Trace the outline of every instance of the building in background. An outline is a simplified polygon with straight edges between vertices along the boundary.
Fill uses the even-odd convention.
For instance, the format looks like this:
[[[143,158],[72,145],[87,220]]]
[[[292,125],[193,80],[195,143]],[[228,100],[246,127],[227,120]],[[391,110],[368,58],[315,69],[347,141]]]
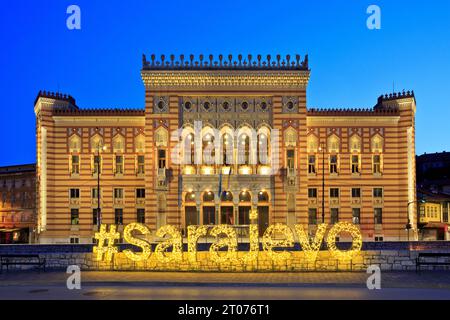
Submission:
[[[415,121],[416,101],[412,91],[381,96],[373,109],[307,109],[306,92],[310,74],[307,57],[241,57],[195,58],[175,57],[156,59],[153,54],[150,61],[144,55],[141,73],[145,88],[145,108],[136,110],[79,108],[72,97],[56,93],[40,92],[35,100],[37,157],[37,202],[39,243],[90,243],[100,223],[122,225],[137,221],[146,224],[153,230],[165,224],[174,225],[185,231],[188,225],[232,224],[243,229],[250,223],[249,211],[257,209],[260,234],[272,223],[305,224],[312,233],[322,220],[330,225],[339,221],[350,221],[360,225],[365,240],[399,240],[408,238],[407,224],[412,226],[412,237],[416,239]]]
[[[36,217],[36,169],[33,163],[28,165],[20,165],[0,167],[0,244],[27,243],[34,241]]]
[[[417,182],[419,188],[428,190],[434,192],[442,193],[450,195],[450,152],[434,153],[428,154],[426,153],[416,157],[417,169]]]
[[[417,191],[419,210],[418,208],[419,216],[418,224],[419,232],[419,240],[450,240],[449,227],[450,194],[441,193],[419,188]]]

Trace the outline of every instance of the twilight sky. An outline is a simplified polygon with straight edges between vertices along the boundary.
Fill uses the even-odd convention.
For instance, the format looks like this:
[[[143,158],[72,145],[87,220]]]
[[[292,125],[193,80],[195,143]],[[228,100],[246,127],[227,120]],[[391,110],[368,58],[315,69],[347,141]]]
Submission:
[[[0,11],[0,40],[2,47],[0,54],[0,95],[2,99],[0,110],[0,132],[2,139],[0,166],[35,162],[35,118],[32,105],[39,90],[59,91],[71,94],[81,108],[123,107],[144,108],[144,89],[140,78],[141,54],[235,54],[283,54],[309,54],[311,75],[308,91],[308,107],[346,108],[373,107],[379,94],[403,90],[415,90],[417,104],[416,133],[417,153],[450,150],[450,107],[448,96],[450,88],[450,0],[420,1],[403,0],[389,1],[376,0],[260,1],[231,0],[225,1],[164,1],[142,0],[117,1],[81,0],[42,0],[38,1],[11,0],[3,2]],[[81,30],[69,30],[66,26],[66,8],[73,3],[81,8]],[[367,7],[376,3],[381,9],[381,30],[370,30],[366,27]]]

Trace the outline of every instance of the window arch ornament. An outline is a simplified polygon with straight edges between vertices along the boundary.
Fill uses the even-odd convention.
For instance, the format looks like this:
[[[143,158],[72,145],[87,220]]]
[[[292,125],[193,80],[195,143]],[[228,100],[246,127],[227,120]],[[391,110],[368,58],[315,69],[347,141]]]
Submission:
[[[68,141],[69,151],[71,153],[80,153],[81,151],[81,139],[77,134],[73,134],[70,138],[69,136],[69,143]]]
[[[100,148],[102,148],[104,144],[103,141],[103,137],[98,134],[95,134],[95,135],[91,137],[90,142],[91,148],[91,152],[93,153],[97,152]]]
[[[120,134],[116,134],[113,139],[113,152],[116,153],[124,153],[125,151],[125,138]]]
[[[372,153],[382,153],[383,151],[384,142],[384,138],[380,135],[379,134],[375,134],[371,139],[371,149]]]
[[[290,127],[284,131],[284,139],[285,147],[296,147],[297,143],[297,140],[298,136],[297,132],[294,128]]]
[[[339,153],[340,149],[340,139],[336,134],[332,134],[332,135],[328,137],[327,142],[328,152],[331,153]]]
[[[350,152],[353,153],[360,153],[362,148],[362,141],[361,137],[356,134],[354,134],[350,137],[349,144]]]
[[[317,136],[313,134],[309,134],[307,138],[307,153],[317,153],[318,151],[319,144],[319,140]]]
[[[139,135],[135,137],[135,152],[138,153],[144,153],[145,151],[145,137],[143,134],[139,134]]]
[[[166,128],[162,127],[159,127],[155,132],[155,143],[157,147],[167,147],[168,145],[168,132]]]

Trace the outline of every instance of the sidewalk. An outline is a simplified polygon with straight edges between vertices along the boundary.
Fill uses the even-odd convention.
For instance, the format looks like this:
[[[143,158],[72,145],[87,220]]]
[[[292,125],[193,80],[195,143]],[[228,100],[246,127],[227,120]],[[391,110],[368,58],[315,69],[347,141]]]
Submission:
[[[353,272],[317,272],[295,273],[228,273],[156,272],[84,271],[80,275],[83,286],[96,286],[100,285],[111,286],[222,286],[262,286],[285,287],[317,286],[356,287],[366,287],[366,281],[370,274]],[[381,277],[381,287],[386,288],[416,288],[439,289],[450,289],[450,271],[432,271],[419,274],[412,272],[382,272]],[[5,273],[0,274],[0,287],[33,286],[65,286],[69,275],[62,271],[39,272],[35,271]]]

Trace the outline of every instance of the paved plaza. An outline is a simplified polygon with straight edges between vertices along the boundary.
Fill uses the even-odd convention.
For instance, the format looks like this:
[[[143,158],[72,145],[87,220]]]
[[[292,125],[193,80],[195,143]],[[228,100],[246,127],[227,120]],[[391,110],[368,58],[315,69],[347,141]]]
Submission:
[[[381,290],[367,290],[366,282],[369,275],[365,273],[335,272],[277,273],[200,273],[160,272],[115,272],[85,271],[81,272],[81,290],[69,290],[65,284],[69,275],[62,271],[40,272],[29,271],[25,272],[3,272],[0,276],[0,299],[188,299],[195,300],[222,299],[352,299],[450,299],[450,271],[430,271],[419,274],[412,272],[386,272],[381,274]]]

